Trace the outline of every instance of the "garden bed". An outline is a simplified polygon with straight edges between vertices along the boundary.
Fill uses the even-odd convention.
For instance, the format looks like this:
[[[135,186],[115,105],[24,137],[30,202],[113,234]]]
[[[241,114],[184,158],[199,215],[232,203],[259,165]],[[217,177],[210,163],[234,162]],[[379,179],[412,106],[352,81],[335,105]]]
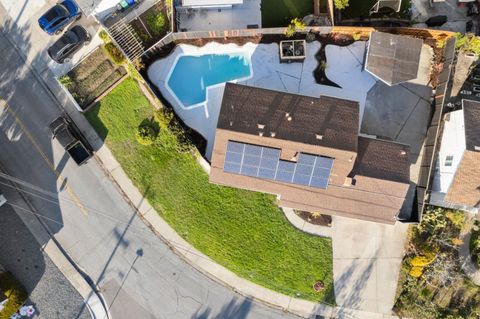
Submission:
[[[104,53],[101,48],[98,48],[79,64],[64,76],[60,78],[60,82],[68,89],[80,107],[85,110],[95,99],[101,95],[127,74],[126,70],[121,66],[119,66],[112,62]]]
[[[137,18],[128,23],[132,26],[142,42],[142,43],[145,48],[149,48],[168,34],[171,30],[171,23],[167,5],[163,1],[159,1]]]
[[[334,303],[331,240],[306,234],[292,227],[276,204],[274,196],[210,184],[207,175],[189,152],[185,152],[185,137],[178,125],[173,123],[171,114],[157,113],[142,94],[135,80],[127,79],[113,90],[85,115],[104,140],[131,180],[159,213],[175,230],[182,237],[215,261],[244,278],[284,294],[317,302]],[[140,145],[135,137],[139,124],[153,117],[159,123],[158,135],[151,145]],[[317,293],[312,286],[320,280],[324,285],[324,289]]]
[[[462,243],[459,237],[464,223],[464,213],[438,208],[429,207],[423,217],[422,223],[418,226],[410,228],[409,240],[405,257],[400,276],[397,294],[397,298],[394,308],[395,313],[401,317],[418,318],[476,318],[480,313],[480,289],[470,281],[462,271],[457,247]]]

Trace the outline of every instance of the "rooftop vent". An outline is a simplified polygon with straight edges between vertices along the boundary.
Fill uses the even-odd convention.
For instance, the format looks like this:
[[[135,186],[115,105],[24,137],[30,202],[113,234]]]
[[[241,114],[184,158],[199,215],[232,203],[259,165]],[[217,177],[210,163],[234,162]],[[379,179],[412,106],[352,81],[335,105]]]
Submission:
[[[265,134],[263,132],[259,132],[259,136],[263,136]]]
[[[290,117],[289,115],[287,118],[288,121],[291,121],[292,119],[291,115]]]
[[[265,127],[265,124],[262,124],[258,123],[257,125],[258,129],[262,129],[262,131]]]
[[[230,126],[233,126],[233,121],[231,121],[229,122]]]
[[[474,146],[474,150],[476,151],[480,151],[480,146]]]
[[[321,134],[317,134],[315,135],[317,140],[323,140],[323,135]]]
[[[274,132],[270,132],[270,136],[273,137],[275,137],[276,133]]]
[[[404,150],[402,150],[400,153],[400,155],[404,156],[408,153]]]

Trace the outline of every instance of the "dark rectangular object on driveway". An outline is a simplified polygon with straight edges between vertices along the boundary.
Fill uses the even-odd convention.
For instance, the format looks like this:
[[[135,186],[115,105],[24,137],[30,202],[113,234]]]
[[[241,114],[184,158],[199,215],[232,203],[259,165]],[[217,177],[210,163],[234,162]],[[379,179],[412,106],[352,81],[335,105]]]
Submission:
[[[425,23],[428,27],[432,27],[441,26],[447,22],[447,16],[443,15],[437,15],[439,16],[435,16],[431,17],[425,21]]]
[[[57,118],[50,123],[49,127],[54,139],[55,137],[77,164],[81,165],[88,161],[93,155],[92,149],[88,142],[76,126],[71,119],[65,115]]]

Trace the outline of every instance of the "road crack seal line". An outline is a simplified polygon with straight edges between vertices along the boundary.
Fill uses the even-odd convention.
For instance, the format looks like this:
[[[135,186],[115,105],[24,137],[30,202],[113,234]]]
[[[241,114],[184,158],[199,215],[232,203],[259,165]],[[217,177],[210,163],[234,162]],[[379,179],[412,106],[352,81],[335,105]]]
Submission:
[[[33,145],[36,150],[41,156],[50,168],[55,174],[60,182],[65,184],[64,188],[70,196],[82,213],[86,216],[88,216],[88,213],[85,207],[81,202],[78,197],[71,188],[68,183],[62,175],[56,170],[54,165],[49,159],[23,123],[17,115],[11,108],[3,98],[0,98],[0,106],[10,114],[18,125],[27,138]]]

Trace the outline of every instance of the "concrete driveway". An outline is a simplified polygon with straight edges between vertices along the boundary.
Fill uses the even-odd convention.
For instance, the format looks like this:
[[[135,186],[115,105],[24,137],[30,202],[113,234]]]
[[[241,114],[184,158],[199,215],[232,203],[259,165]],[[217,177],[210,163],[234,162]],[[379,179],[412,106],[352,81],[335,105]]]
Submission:
[[[332,228],[333,264],[334,285],[337,304],[342,307],[385,314],[390,314],[394,303],[398,277],[403,256],[406,236],[408,225],[399,223],[393,226],[333,216]]]
[[[62,35],[56,35],[50,36],[38,27],[38,18],[58,2],[53,0],[0,0],[0,4],[4,7],[6,12],[10,17],[12,21],[5,23],[4,27],[11,34],[15,34],[16,37],[24,38],[24,41],[18,42],[19,48],[22,51],[26,58],[38,72],[42,72],[48,67],[57,77],[66,73],[83,58],[91,52],[103,42],[97,35],[100,26],[93,18],[84,16],[69,27],[70,28],[74,25],[81,25],[89,32],[92,37],[90,43],[86,45],[74,54],[69,62],[59,64],[53,61],[47,54],[47,49]]]

